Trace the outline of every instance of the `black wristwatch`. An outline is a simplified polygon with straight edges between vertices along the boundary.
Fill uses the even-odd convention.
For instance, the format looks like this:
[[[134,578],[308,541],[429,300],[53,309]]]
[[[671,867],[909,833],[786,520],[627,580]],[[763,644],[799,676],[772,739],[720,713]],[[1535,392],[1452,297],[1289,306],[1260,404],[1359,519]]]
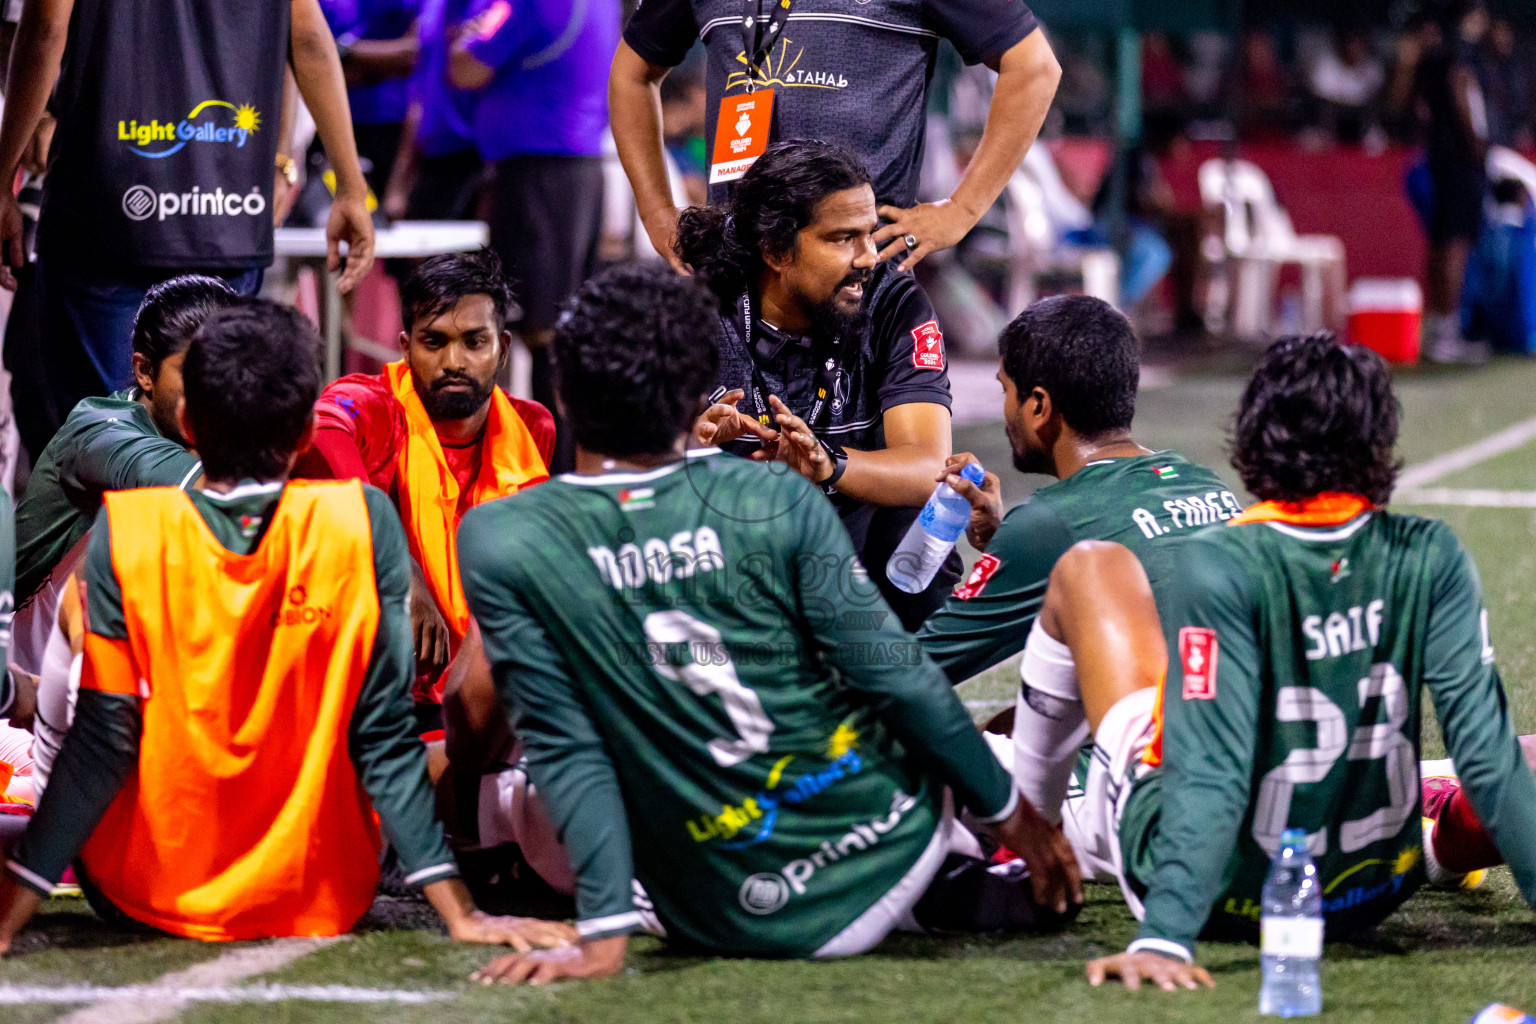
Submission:
[[[832,461],[833,469],[831,475],[819,485],[829,495],[836,493],[836,485],[846,470],[848,458],[847,453],[841,446],[818,437],[818,442],[828,456]]]

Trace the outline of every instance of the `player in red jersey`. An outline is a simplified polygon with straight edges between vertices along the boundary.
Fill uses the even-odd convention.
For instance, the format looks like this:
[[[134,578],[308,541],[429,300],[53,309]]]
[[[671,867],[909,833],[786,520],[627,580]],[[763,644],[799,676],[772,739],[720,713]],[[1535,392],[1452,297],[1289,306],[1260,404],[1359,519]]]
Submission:
[[[325,387],[317,406],[315,444],[299,465],[300,476],[362,479],[385,491],[392,499],[406,529],[415,571],[412,599],[412,621],[416,652],[418,713],[426,730],[437,727],[442,675],[469,630],[469,616],[459,581],[454,539],[460,517],[471,507],[548,479],[547,463],[554,446],[554,421],[549,411],[538,403],[506,396],[495,384],[508,359],[511,336],[504,325],[512,297],[495,254],[485,251],[439,256],[424,262],[402,287],[402,359],[376,375],[350,374]]]

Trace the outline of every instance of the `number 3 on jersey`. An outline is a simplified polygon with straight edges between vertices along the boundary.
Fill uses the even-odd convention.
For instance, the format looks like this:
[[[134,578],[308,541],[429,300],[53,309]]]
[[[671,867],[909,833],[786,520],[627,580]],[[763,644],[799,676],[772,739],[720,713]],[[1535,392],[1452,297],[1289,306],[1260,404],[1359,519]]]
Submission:
[[[741,683],[719,630],[680,610],[652,612],[642,621],[646,639],[660,651],[678,645],[686,646],[688,661],[681,665],[673,665],[664,657],[651,657],[652,667],[663,678],[682,683],[698,696],[719,695],[729,718],[738,735],[735,739],[713,739],[707,745],[720,767],[731,767],[757,753],[767,752],[774,725],[767,716],[756,693]]]
[[[1412,741],[1400,732],[1410,713],[1407,685],[1393,665],[1379,662],[1358,685],[1358,700],[1362,711],[1370,699],[1379,697],[1385,721],[1359,725],[1346,743],[1346,719],[1341,709],[1321,690],[1314,687],[1282,687],[1278,689],[1276,717],[1279,722],[1315,722],[1317,739],[1314,747],[1293,749],[1285,761],[1264,775],[1257,795],[1252,833],[1256,842],[1271,855],[1278,849],[1281,832],[1288,827],[1289,810],[1296,785],[1322,782],[1342,754],[1352,761],[1383,760],[1390,802],[1367,816],[1341,823],[1337,834],[1341,851],[1352,852],[1399,834],[1412,814],[1418,798],[1418,766]],[[1328,851],[1327,829],[1308,835],[1311,852],[1317,857]]]

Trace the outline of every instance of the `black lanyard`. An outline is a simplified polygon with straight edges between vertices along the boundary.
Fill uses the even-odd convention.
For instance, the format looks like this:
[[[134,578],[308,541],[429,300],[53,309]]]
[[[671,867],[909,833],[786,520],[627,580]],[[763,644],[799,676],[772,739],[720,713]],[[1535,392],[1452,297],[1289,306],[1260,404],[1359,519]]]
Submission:
[[[748,56],[747,67],[748,91],[755,91],[754,72],[759,63],[771,50],[782,31],[789,15],[792,0],[769,0],[774,6],[766,29],[759,36],[757,23],[762,0],[743,0],[742,28],[744,40],[743,53]]]
[[[814,433],[821,429],[823,418],[829,418],[829,411],[837,380],[841,374],[841,355],[844,344],[840,337],[835,337],[825,357],[819,364],[814,385],[814,398],[810,411],[803,419],[809,429]],[[738,303],[743,317],[743,336],[746,356],[750,366],[750,396],[755,407],[753,413],[761,425],[772,425],[773,415],[768,400],[768,391],[765,380],[757,363],[753,340],[753,317],[750,294],[744,294]],[[725,393],[722,388],[712,398],[712,402]]]

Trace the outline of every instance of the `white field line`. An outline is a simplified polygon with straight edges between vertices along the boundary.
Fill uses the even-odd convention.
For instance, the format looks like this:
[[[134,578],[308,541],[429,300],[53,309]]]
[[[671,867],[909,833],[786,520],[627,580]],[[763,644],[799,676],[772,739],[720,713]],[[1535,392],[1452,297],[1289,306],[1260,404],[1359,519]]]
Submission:
[[[1011,697],[1006,699],[991,699],[983,700],[975,699],[963,701],[965,707],[970,710],[977,711],[996,710],[1016,703]]]
[[[1419,505],[1435,505],[1504,508],[1536,508],[1536,491],[1507,491],[1480,489],[1422,488],[1396,492],[1392,499],[1392,504]]]
[[[273,1003],[291,1000],[360,1004],[421,1004],[454,998],[451,992],[376,989],[334,985],[308,985],[260,984],[236,987],[170,987],[158,983],[149,985],[106,987],[87,985],[51,986],[24,986],[0,985],[0,1005],[94,1003],[92,1011],[110,1012],[114,1021],[142,1021],[148,1018],[122,1016],[122,1003],[176,1004],[173,1014],[191,1003]],[[79,1013],[65,1019],[81,1019]]]
[[[1397,487],[1405,491],[1412,491],[1452,473],[1462,470],[1522,446],[1536,438],[1536,418],[1531,418],[1461,448],[1450,451],[1406,470],[1397,480]]]
[[[341,937],[280,939],[261,945],[231,950],[209,961],[166,974],[153,984],[110,989],[87,988],[112,995],[61,1018],[58,1024],[156,1024],[174,1017],[194,1001],[179,994],[184,991],[204,991],[224,989],[236,982],[279,969],[315,951],[340,941]]]

